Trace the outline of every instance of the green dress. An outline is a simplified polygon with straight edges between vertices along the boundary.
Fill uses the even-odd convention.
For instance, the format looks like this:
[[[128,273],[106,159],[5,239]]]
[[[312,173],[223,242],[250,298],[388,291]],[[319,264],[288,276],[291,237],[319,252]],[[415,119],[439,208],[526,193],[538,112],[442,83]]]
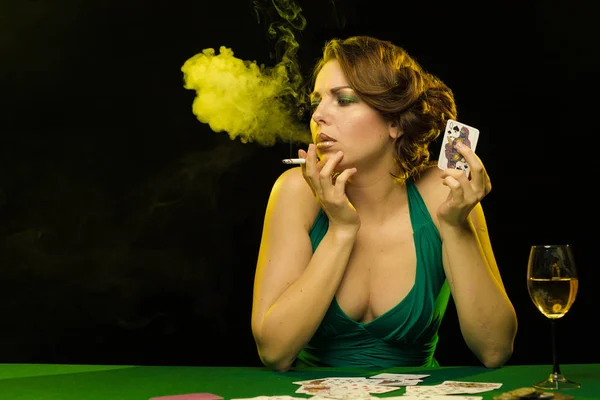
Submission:
[[[376,368],[383,369],[396,366],[417,366],[434,367],[439,366],[434,354],[438,340],[438,331],[449,300],[450,292],[445,276],[442,263],[441,239],[422,198],[413,180],[408,180],[406,186],[417,261],[415,282],[406,297],[394,307],[379,317],[367,323],[357,322],[346,315],[340,307],[334,297],[319,327],[309,342],[296,358],[295,366],[318,366]],[[328,229],[328,219],[325,213],[320,210],[310,231],[310,235],[314,252]]]

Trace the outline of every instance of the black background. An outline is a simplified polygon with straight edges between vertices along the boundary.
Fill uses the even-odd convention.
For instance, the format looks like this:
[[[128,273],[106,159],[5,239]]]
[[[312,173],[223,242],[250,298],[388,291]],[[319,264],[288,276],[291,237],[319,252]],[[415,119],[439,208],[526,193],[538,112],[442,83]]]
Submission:
[[[252,285],[265,205],[274,179],[286,168],[279,159],[296,154],[288,142],[267,146],[233,140],[224,132],[217,133],[196,119],[191,110],[194,92],[183,88],[181,67],[186,60],[206,48],[230,47],[238,58],[273,65],[278,62],[273,39],[267,33],[268,17],[278,19],[268,1],[258,2],[265,14],[259,19],[252,1],[37,0],[12,0],[0,4],[0,106],[0,363],[89,363],[163,365],[260,365],[250,331]],[[481,130],[478,151],[492,179],[493,191],[483,202],[498,263],[520,321],[512,364],[551,364],[550,324],[531,304],[524,279],[530,244],[568,242],[574,247],[580,280],[579,294],[571,311],[558,323],[559,360],[563,363],[600,362],[594,329],[598,272],[598,173],[597,82],[599,58],[595,41],[596,23],[592,7],[572,1],[511,1],[487,3],[324,0],[297,2],[308,24],[297,36],[299,66],[307,74],[326,39],[365,33],[399,44],[454,90],[461,120]],[[441,329],[437,356],[442,365],[478,365],[461,338],[452,302]]]

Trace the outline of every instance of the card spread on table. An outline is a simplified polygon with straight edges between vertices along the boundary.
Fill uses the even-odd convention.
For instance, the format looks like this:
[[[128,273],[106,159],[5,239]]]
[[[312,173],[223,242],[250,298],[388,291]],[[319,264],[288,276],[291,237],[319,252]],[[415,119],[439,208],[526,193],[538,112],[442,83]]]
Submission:
[[[329,377],[327,378],[299,381],[292,382],[300,387],[295,391],[296,393],[312,395],[312,399],[335,399],[339,400],[362,399],[371,399],[373,394],[381,394],[401,389],[397,387],[378,385],[378,380],[374,380],[363,377]]]
[[[450,168],[462,170],[469,176],[470,168],[465,159],[455,146],[458,142],[462,143],[469,147],[472,151],[475,151],[479,135],[479,130],[475,128],[454,120],[448,119],[445,129],[440,154],[438,161],[438,167],[443,170]]]
[[[223,397],[215,394],[209,393],[188,393],[190,394],[167,395],[168,396],[153,397],[148,400],[223,400]]]
[[[369,377],[369,379],[375,381],[377,385],[392,386],[412,386],[417,384],[423,381],[423,379],[431,375],[427,374],[400,374],[386,373],[382,373]]]
[[[481,400],[484,398],[481,396],[472,396],[450,395],[431,395],[423,396],[405,395],[401,395],[403,396],[387,397],[386,396],[385,400]]]
[[[230,400],[307,400],[306,398],[302,397],[295,397],[287,395],[279,395],[271,396],[261,395],[263,396],[258,396],[246,398],[234,398]]]
[[[422,379],[430,376],[430,374],[407,374],[385,373],[379,373],[381,374],[374,375],[369,377],[369,379],[401,379],[405,380]]]
[[[455,381],[447,380],[442,383],[437,385],[421,386],[411,386],[406,388],[406,395],[420,396],[431,395],[438,395],[445,394],[443,395],[464,394],[471,394],[485,392],[497,389],[501,387],[502,383],[473,382]]]
[[[366,377],[328,377],[296,381],[292,383],[299,386],[294,393],[309,395],[309,400],[380,400],[380,398],[373,395],[393,392],[405,386],[406,393],[396,396],[385,396],[385,400],[482,400],[482,396],[471,396],[474,394],[494,390],[501,387],[502,383],[496,383],[461,381],[447,380],[439,384],[423,386],[417,384],[431,375],[427,374],[399,374],[384,373]],[[270,396],[263,395],[254,397],[234,398],[229,400],[307,400],[307,398],[282,395]],[[176,400],[189,400],[187,399],[172,399]]]

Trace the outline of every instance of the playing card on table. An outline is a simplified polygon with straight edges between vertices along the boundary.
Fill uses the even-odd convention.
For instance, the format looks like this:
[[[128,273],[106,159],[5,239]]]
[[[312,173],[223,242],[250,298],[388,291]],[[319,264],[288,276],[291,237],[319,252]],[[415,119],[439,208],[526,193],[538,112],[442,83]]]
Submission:
[[[249,398],[235,398],[230,400],[306,400],[306,398],[296,397],[291,396],[287,395],[273,395],[269,396],[265,395],[260,395],[262,396],[257,396]]]
[[[479,135],[479,130],[475,128],[454,120],[450,119],[447,122],[442,141],[440,155],[438,161],[438,167],[444,170],[450,168],[462,170],[469,176],[470,168],[465,159],[455,146],[459,141],[475,151]]]
[[[381,374],[374,375],[369,377],[369,379],[422,379],[430,376],[430,374],[408,374],[386,373],[379,373]]]
[[[406,395],[401,396],[393,397],[386,397],[385,400],[481,400],[484,398],[481,396],[472,396],[450,395],[430,395],[422,396]]]
[[[355,392],[342,390],[338,389],[323,395],[316,395],[311,397],[310,400],[378,400],[378,398],[369,394],[369,393],[362,391]]]
[[[324,378],[320,378],[316,379],[299,381],[293,382],[294,384],[303,385],[313,385],[330,384],[353,383],[358,382],[362,382],[369,383],[368,379],[364,377],[326,377]]]
[[[406,395],[420,396],[464,394],[471,394],[484,392],[494,390],[499,388],[503,385],[499,383],[471,382],[455,381],[446,381],[441,384],[424,386],[414,386],[406,387]]]
[[[494,390],[500,388],[502,385],[502,383],[478,382],[473,382],[457,381],[447,380],[438,386],[447,387],[463,391],[459,393],[479,393]]]
[[[391,387],[400,386],[412,386],[416,385],[421,382],[422,382],[422,380],[412,379],[413,380],[393,379],[373,379],[374,383],[381,386],[393,386]]]
[[[429,374],[400,374],[386,373],[382,373],[377,375],[375,375],[368,378],[378,385],[389,386],[409,386],[416,385],[424,380],[421,379],[429,376]]]
[[[310,400],[379,400],[379,398],[375,396],[372,396],[368,394],[362,394],[358,395],[354,393],[348,394],[338,394],[334,393],[329,395],[324,396],[318,395],[310,397]]]
[[[155,397],[150,398],[149,400],[223,400],[223,397],[215,394],[209,393],[187,393],[189,394],[184,394],[170,395]]]
[[[319,398],[327,399],[346,400],[364,400],[371,399],[371,395],[368,391],[358,388],[350,389],[332,386],[327,388],[326,390],[311,391],[311,388],[301,388],[296,391],[296,393],[300,393],[312,395],[312,399]]]
[[[293,382],[301,385],[296,391],[296,393],[309,394],[315,396],[319,396],[337,399],[359,399],[370,398],[372,394],[378,394],[390,392],[399,389],[399,387],[395,387],[380,385],[366,378],[344,377],[332,377],[305,381]]]

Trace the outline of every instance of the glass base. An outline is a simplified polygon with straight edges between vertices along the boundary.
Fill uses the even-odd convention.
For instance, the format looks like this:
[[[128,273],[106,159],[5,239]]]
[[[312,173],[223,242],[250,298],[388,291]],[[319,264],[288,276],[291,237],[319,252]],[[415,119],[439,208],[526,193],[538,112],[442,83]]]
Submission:
[[[532,385],[534,388],[546,390],[556,390],[571,389],[580,388],[582,384],[566,379],[561,373],[553,373],[549,375],[549,378],[543,381],[535,383]]]

